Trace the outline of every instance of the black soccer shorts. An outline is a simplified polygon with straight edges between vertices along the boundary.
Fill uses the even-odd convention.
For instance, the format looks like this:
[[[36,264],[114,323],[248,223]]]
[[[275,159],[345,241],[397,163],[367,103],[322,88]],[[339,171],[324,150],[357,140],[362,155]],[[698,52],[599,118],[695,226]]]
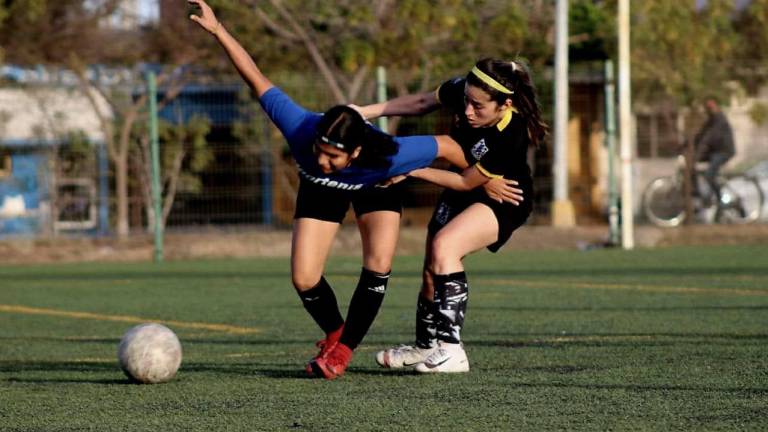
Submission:
[[[378,188],[372,187],[353,191],[337,189],[316,184],[302,177],[300,183],[296,201],[296,206],[294,218],[309,218],[338,223],[342,222],[351,204],[357,216],[376,211],[391,211],[402,214],[402,200],[403,190],[402,182],[386,188]]]
[[[498,222],[499,230],[497,241],[486,247],[492,252],[497,252],[509,239],[514,231],[525,223],[532,211],[531,199],[526,199],[517,206],[507,203],[500,203],[489,198],[482,187],[468,192],[459,192],[451,190],[446,190],[441,194],[428,226],[428,233],[431,238],[457,215],[474,203],[482,203],[491,208]],[[527,198],[533,196],[532,189],[524,187],[523,195]]]

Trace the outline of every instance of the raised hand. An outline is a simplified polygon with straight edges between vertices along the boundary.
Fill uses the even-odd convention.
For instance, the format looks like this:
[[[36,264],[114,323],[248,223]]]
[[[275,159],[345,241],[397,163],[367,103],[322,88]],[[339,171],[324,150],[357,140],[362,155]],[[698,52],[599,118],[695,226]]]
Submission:
[[[209,32],[215,35],[220,28],[221,25],[209,5],[203,0],[188,0],[188,3],[198,6],[201,11],[200,15],[191,14],[189,18],[193,21],[197,22],[199,25]]]

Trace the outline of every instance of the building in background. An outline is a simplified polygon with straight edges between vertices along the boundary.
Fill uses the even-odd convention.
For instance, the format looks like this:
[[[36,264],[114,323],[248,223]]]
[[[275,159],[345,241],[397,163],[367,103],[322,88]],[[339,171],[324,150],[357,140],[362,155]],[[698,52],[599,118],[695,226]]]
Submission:
[[[53,235],[69,232],[99,234],[108,231],[108,166],[102,127],[90,100],[76,88],[42,86],[0,87],[0,179],[0,237],[24,235],[28,236]],[[110,107],[95,91],[92,96],[109,121]],[[70,152],[78,143],[85,150],[81,152]]]

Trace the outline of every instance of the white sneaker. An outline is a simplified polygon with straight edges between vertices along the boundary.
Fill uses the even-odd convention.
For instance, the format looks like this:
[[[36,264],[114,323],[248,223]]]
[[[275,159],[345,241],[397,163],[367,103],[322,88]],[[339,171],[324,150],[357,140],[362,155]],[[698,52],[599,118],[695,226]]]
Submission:
[[[414,346],[404,344],[396,347],[380,351],[376,355],[376,361],[381,367],[388,368],[400,368],[414,366],[425,361],[429,355],[433,353],[438,348],[421,348]]]
[[[440,342],[436,350],[421,363],[416,366],[415,370],[420,373],[460,373],[469,371],[469,364],[467,356],[462,344],[455,344]]]

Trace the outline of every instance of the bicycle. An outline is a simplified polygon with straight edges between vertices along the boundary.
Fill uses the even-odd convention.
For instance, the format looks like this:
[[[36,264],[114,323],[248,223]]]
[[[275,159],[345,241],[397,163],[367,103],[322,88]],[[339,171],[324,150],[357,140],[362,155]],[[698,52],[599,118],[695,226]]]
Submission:
[[[717,180],[720,190],[719,200],[702,175],[703,169],[696,168],[693,178],[697,183],[702,199],[692,201],[694,214],[702,216],[705,222],[744,224],[754,222],[760,218],[764,200],[764,194],[757,179],[748,175],[740,174],[720,175]],[[642,198],[642,207],[644,214],[653,224],[664,227],[677,227],[685,221],[686,215],[685,177],[687,170],[685,156],[679,155],[676,172],[670,176],[659,177],[651,181],[645,188]]]

